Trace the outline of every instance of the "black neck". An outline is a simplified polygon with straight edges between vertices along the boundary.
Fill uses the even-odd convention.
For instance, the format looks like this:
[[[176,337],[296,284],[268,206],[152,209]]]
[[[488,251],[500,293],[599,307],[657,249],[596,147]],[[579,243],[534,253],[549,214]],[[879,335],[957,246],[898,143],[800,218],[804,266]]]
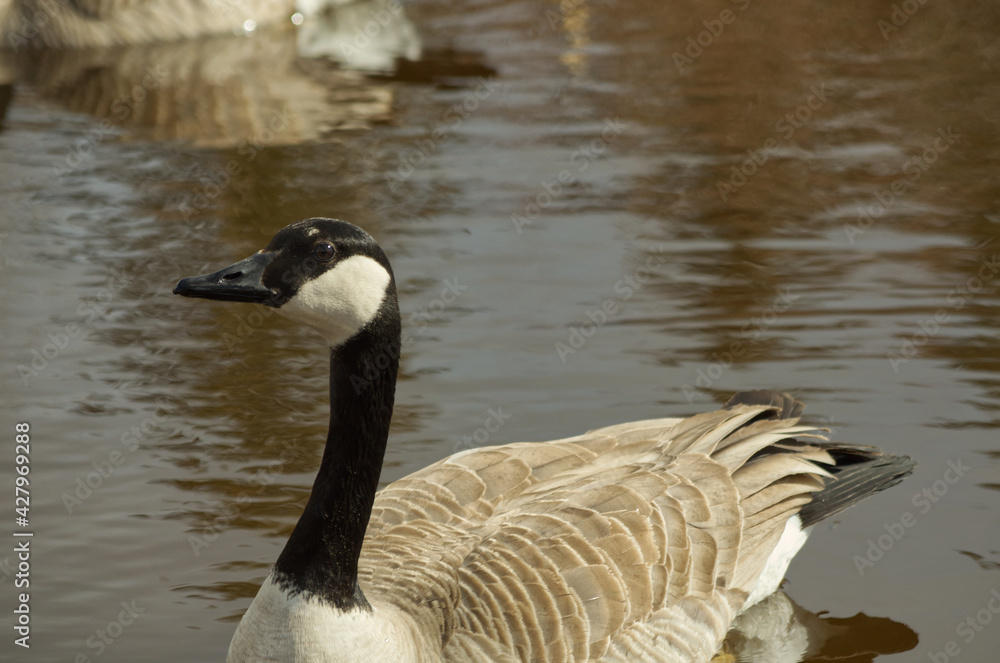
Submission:
[[[320,468],[308,503],[274,567],[275,580],[284,588],[296,592],[305,591],[344,610],[369,606],[357,584],[358,560],[377,488],[386,445],[393,406],[400,345],[400,321],[394,292],[389,292],[376,318],[359,333],[331,352],[330,398],[331,412],[329,433]]]

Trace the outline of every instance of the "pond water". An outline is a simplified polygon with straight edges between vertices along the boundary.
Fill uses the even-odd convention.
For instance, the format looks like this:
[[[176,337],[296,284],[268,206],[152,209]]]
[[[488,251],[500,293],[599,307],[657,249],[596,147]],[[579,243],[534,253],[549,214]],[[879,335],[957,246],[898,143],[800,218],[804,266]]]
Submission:
[[[790,568],[785,591],[802,608],[842,630],[839,639],[804,660],[992,662],[1000,649],[1000,551],[1000,9],[977,2],[771,5],[754,2],[445,2],[414,0],[380,26],[377,48],[360,37],[383,5],[354,5],[320,36],[287,26],[190,43],[102,51],[6,53],[0,152],[1,426],[12,443],[17,421],[31,425],[31,650],[12,645],[17,561],[10,536],[0,552],[0,602],[7,617],[0,658],[29,661],[222,661],[236,623],[282,547],[308,495],[326,431],[328,359],[320,336],[250,306],[186,301],[169,294],[178,278],[220,268],[259,249],[287,222],[331,215],[362,225],[379,240],[394,265],[407,337],[383,482],[389,482],[464,447],[570,436],[601,425],[710,410],[740,389],[770,387],[790,391],[809,404],[806,420],[832,428],[836,437],[912,456],[920,465],[907,481],[820,525]],[[0,464],[0,483],[14,485],[13,444]]]

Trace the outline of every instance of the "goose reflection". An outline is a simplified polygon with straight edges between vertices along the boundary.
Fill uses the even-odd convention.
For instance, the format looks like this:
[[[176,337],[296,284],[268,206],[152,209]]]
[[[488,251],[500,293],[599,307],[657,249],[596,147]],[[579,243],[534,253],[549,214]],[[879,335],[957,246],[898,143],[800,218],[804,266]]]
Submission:
[[[887,618],[873,617],[861,613],[845,618],[835,618],[810,612],[795,603],[782,591],[778,591],[748,610],[738,617],[726,639],[722,651],[713,659],[713,663],[807,663],[832,662],[869,663],[879,656],[910,651],[918,644],[918,635],[906,625]]]
[[[366,129],[391,120],[395,73],[399,68],[423,70],[422,80],[432,82],[439,78],[492,72],[478,54],[432,51],[426,63],[419,34],[397,0],[373,0],[340,5],[309,3],[310,16],[297,15],[298,26],[289,21],[263,21],[254,31],[151,44],[146,33],[136,32],[136,44],[96,48],[0,50],[0,70],[12,94],[16,83],[26,83],[44,98],[56,100],[70,110],[101,117],[99,143],[127,130],[123,139],[183,142],[195,147],[236,148],[297,145],[322,139],[338,131]],[[118,4],[93,2],[104,9],[93,16],[100,17]],[[69,3],[65,11],[80,11],[80,3]],[[21,25],[7,17],[4,28]],[[28,3],[14,3],[17,10]],[[30,45],[48,44],[44,39]],[[59,45],[80,41],[64,40]]]
[[[109,47],[183,40],[225,33],[250,34],[259,27],[286,21],[299,9],[310,12],[319,11],[325,3],[321,0],[311,0],[300,3],[288,0],[6,0],[0,4],[0,26],[5,47],[17,50],[28,47],[69,48]]]

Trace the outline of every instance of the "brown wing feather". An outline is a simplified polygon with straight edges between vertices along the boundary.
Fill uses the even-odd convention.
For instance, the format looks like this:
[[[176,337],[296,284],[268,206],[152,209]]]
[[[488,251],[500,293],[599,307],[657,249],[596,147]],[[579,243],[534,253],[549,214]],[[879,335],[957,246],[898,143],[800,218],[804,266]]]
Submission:
[[[782,410],[798,412],[782,401],[773,405],[732,403],[729,409],[688,418],[646,421],[606,428],[565,440],[477,449],[452,456],[388,486],[377,497],[360,562],[359,580],[369,600],[391,602],[411,614],[425,633],[439,633],[445,661],[525,661],[646,660],[644,651],[662,659],[672,651],[688,660],[708,659],[716,650],[757,579],[786,522],[830,476],[811,461],[831,460],[819,447],[782,441],[818,435],[815,430],[795,426],[797,420],[776,418]]]

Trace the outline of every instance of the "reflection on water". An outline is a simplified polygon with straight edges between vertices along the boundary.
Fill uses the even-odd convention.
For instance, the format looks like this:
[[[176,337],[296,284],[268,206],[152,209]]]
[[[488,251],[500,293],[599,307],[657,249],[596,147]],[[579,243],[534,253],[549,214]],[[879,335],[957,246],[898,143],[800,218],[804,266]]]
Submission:
[[[875,660],[879,656],[910,651],[918,644],[917,634],[906,626],[885,618],[870,617],[862,613],[844,619],[814,614],[797,605],[782,591],[778,591],[738,617],[714,662],[733,661],[744,663],[805,663],[825,661],[850,661],[856,663],[865,663]]]
[[[152,647],[181,660],[222,660],[236,621],[280,550],[308,494],[325,435],[327,367],[322,340],[252,306],[190,305],[168,294],[178,278],[245,258],[287,222],[319,214],[343,217],[371,231],[393,260],[407,332],[384,482],[472,444],[548,439],[615,422],[709,410],[739,388],[789,388],[809,403],[808,420],[831,427],[836,436],[915,456],[921,465],[908,481],[819,527],[790,570],[786,590],[805,610],[777,598],[763,617],[790,616],[783,631],[750,618],[720,657],[760,660],[903,660],[940,652],[954,639],[965,661],[993,662],[1000,638],[995,622],[966,643],[954,626],[987,606],[997,576],[1000,392],[996,176],[1000,16],[979,4],[925,5],[887,39],[878,28],[894,5],[777,7],[761,3],[448,3],[420,0],[379,24],[391,2],[335,9],[326,35],[280,26],[237,37],[110,50],[5,54],[9,99],[0,140],[0,252],[4,421],[30,420],[38,438],[33,523],[37,523],[36,660],[146,660]],[[86,642],[132,599],[147,611],[99,656]],[[476,437],[492,407],[511,415],[498,431]],[[913,524],[902,539],[880,540],[907,512]],[[734,16],[719,35],[700,36],[725,8]],[[949,460],[973,468],[954,484],[944,482]],[[366,25],[380,45],[360,47]],[[606,300],[618,311],[595,323]],[[447,283],[460,294],[444,305]]]
[[[101,122],[73,144],[62,167],[69,171],[103,142],[121,138],[166,142],[179,141],[198,148],[236,148],[239,161],[252,161],[258,152],[268,147],[298,145],[330,137],[334,132],[367,129],[392,119],[393,89],[365,74],[428,81],[457,76],[488,75],[494,71],[481,62],[481,54],[470,51],[431,49],[425,54],[415,27],[397,1],[386,0],[327,7],[324,13],[307,18],[294,33],[291,25],[260,29],[245,37],[220,36],[206,39],[105,49],[30,51],[0,51],[0,69],[11,80],[29,82],[35,92],[69,110],[94,115]]]
[[[422,44],[417,28],[407,18],[402,3],[397,0],[383,0],[372,2],[360,2],[330,7],[326,11],[303,23],[297,34],[297,50],[302,57],[309,58],[327,57],[345,68],[374,73],[392,73],[399,57],[412,62],[421,60]]]
[[[288,21],[296,5],[321,6],[323,2],[312,0],[296,3],[291,0],[83,0],[68,2],[49,2],[45,0],[5,0],[0,6],[0,35],[5,49],[21,50],[45,47],[54,48],[111,47],[122,45],[174,41],[218,34],[252,34],[257,27]]]
[[[358,129],[389,120],[392,93],[383,86],[370,85],[361,74],[320,65],[300,66],[293,36],[284,30],[268,30],[249,38],[216,38],[190,42],[128,47],[113,50],[47,51],[42,54],[22,53],[14,59],[37,92],[72,111],[92,114],[103,120],[76,147],[68,168],[106,140],[112,140],[125,128],[127,137],[161,141],[181,141],[198,147],[235,148],[247,156],[265,147],[298,144],[316,139],[336,129]],[[246,76],[248,71],[257,72],[260,78]]]

